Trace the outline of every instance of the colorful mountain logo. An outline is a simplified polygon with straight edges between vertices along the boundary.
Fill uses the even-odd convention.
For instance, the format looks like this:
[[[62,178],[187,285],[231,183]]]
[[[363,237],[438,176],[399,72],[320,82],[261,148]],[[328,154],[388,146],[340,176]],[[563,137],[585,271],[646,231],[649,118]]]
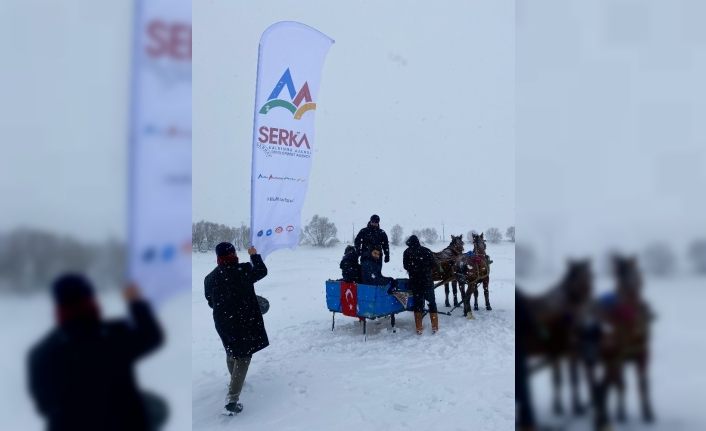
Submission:
[[[307,81],[303,85],[296,93],[289,68],[287,68],[272,91],[267,101],[262,107],[259,112],[261,114],[266,114],[272,109],[279,107],[286,109],[293,114],[294,119],[299,120],[307,111],[316,109],[316,104],[312,100]],[[288,91],[290,101],[278,98],[285,85]]]

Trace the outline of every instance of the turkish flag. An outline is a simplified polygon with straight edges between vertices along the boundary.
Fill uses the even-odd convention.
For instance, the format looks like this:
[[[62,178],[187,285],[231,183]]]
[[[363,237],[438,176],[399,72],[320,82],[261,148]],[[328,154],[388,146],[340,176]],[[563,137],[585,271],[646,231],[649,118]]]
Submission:
[[[341,311],[344,315],[353,317],[357,317],[357,287],[356,283],[352,282],[341,282],[341,301],[340,299],[341,307]]]

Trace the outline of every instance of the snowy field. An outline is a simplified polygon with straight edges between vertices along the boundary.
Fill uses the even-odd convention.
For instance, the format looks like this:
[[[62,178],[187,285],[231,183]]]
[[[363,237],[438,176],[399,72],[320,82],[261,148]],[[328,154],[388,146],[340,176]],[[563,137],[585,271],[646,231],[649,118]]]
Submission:
[[[237,417],[221,416],[229,378],[223,348],[214,328],[211,312],[203,296],[203,278],[215,265],[215,254],[193,254],[192,322],[193,326],[193,430],[241,429],[246,430],[437,430],[511,430],[514,422],[514,245],[505,243],[498,245],[488,244],[488,252],[494,260],[491,270],[491,311],[478,310],[475,320],[465,320],[460,309],[451,316],[440,315],[440,333],[431,335],[427,316],[424,336],[414,334],[413,313],[407,312],[397,315],[397,333],[391,333],[389,320],[369,322],[367,343],[356,319],[337,314],[335,332],[331,331],[331,315],[325,304],[325,279],[341,277],[338,265],[344,248],[280,250],[267,258],[268,276],[256,284],[256,291],[269,299],[272,308],[264,317],[271,345],[254,355],[241,398],[245,408]],[[383,266],[383,275],[406,278],[401,262],[404,248],[391,248],[391,262]],[[437,303],[443,311],[443,286],[436,290]],[[429,247],[436,252],[446,244]],[[247,255],[239,253],[241,260]]]
[[[27,389],[26,356],[30,347],[43,336],[53,323],[53,308],[49,294],[22,298],[8,295],[0,296],[0,314],[3,326],[0,337],[3,352],[0,358],[0,430],[20,430],[25,431],[45,429],[44,423],[36,413]],[[161,349],[139,363],[137,368],[139,384],[142,388],[161,395],[169,401],[170,417],[166,429],[179,431],[191,429],[191,394],[189,390],[190,346],[191,330],[188,317],[183,316],[189,311],[188,294],[184,291],[158,308],[158,318],[165,329],[167,340]],[[109,317],[125,316],[127,311],[121,296],[116,292],[98,295],[103,314]]]
[[[649,278],[645,280],[645,295],[657,316],[652,329],[652,364],[650,370],[652,401],[657,420],[656,424],[648,426],[641,422],[634,367],[629,368],[626,372],[626,402],[628,421],[625,425],[615,426],[615,431],[650,430],[655,431],[706,430],[706,421],[703,408],[706,378],[703,368],[706,358],[706,352],[703,347],[703,330],[706,320],[703,316],[703,309],[706,302],[706,279],[683,275],[676,278],[660,279]],[[551,399],[552,389],[549,370],[545,369],[533,377],[533,393],[539,424],[550,425],[557,429],[569,431],[591,431],[590,421],[584,419],[577,419],[570,416],[558,418],[551,413]],[[557,281],[558,277],[554,280],[535,280],[520,283],[521,287],[530,292],[540,292]],[[613,289],[611,278],[600,277],[595,280],[595,290],[600,293]],[[567,369],[564,369],[565,382],[563,395],[566,409],[570,410]],[[611,399],[609,414],[615,415],[615,402]]]

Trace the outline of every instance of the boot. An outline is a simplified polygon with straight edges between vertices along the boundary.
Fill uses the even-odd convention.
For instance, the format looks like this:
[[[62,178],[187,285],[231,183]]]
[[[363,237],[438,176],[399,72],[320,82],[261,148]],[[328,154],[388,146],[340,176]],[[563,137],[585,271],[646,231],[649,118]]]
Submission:
[[[437,331],[438,332],[439,327],[438,322],[438,313],[430,313],[431,324],[432,328],[432,332],[434,335]]]
[[[225,414],[232,416],[232,415],[236,415],[241,412],[242,412],[243,408],[243,404],[235,401],[230,401],[225,405],[225,409],[226,413]]]
[[[416,331],[418,335],[421,335],[423,331],[422,316],[422,312],[414,312]]]

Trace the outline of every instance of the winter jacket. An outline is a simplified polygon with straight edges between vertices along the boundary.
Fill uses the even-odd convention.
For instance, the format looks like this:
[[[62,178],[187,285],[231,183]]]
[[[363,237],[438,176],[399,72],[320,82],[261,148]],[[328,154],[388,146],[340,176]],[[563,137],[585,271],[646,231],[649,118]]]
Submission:
[[[242,357],[249,356],[269,345],[268,339],[259,305],[254,289],[254,283],[267,275],[267,269],[260,255],[254,254],[251,258],[252,263],[228,263],[217,266],[204,280],[205,290],[205,296],[212,311],[216,329],[229,356]]]
[[[370,253],[373,249],[377,248],[383,251],[384,255],[385,256],[389,257],[389,245],[388,238],[384,230],[383,230],[378,227],[372,227],[369,222],[367,227],[360,230],[355,239],[355,246],[356,250],[361,257],[361,260],[370,259]]]
[[[376,260],[369,256],[366,258],[361,258],[361,283],[371,285],[379,285],[386,284],[385,278],[381,275],[381,259]]]
[[[358,262],[358,253],[354,250],[342,256],[343,258],[340,263],[340,268],[342,271],[342,277],[344,281],[351,282],[361,282],[361,266]]]
[[[136,361],[162,344],[163,335],[148,304],[142,301],[133,301],[129,307],[132,321],[120,320],[111,321],[69,322],[61,325],[53,330],[30,351],[28,364],[30,393],[40,414],[45,417],[50,431],[113,430],[148,430],[149,426],[144,404],[136,383],[134,368]]]
[[[426,290],[433,289],[433,285],[432,270],[435,264],[433,253],[427,248],[421,245],[415,236],[408,241],[408,247],[403,254],[403,266],[410,276],[410,287],[412,291],[420,292]]]

